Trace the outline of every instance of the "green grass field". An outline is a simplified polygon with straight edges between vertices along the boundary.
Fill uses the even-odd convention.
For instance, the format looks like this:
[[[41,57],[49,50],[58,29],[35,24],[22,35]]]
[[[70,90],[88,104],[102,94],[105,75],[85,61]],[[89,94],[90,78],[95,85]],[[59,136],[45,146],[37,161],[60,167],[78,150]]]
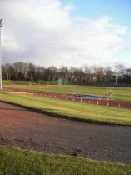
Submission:
[[[0,147],[0,175],[130,175],[131,173],[131,165],[119,163],[104,162],[100,161],[96,161],[81,157],[75,157],[63,155],[59,155],[51,154],[40,153],[33,151],[24,150],[16,148],[4,147]]]
[[[102,106],[89,104],[85,104],[77,102],[73,102],[62,100],[51,98],[34,96],[29,94],[19,94],[8,92],[1,92],[0,95],[0,100],[13,103],[16,104],[26,107],[36,109],[40,111],[49,113],[50,114],[55,115],[54,114],[60,117],[64,117],[65,118],[78,120],[90,122],[101,123],[119,124],[124,125],[131,125],[131,110],[126,109],[122,108],[115,108],[106,106]]]
[[[75,157],[64,155],[57,155],[53,154],[39,153],[34,151],[24,150],[17,148],[12,148],[4,146],[5,147],[0,147],[0,175],[131,175],[131,164],[113,163],[109,162],[97,161],[89,159],[82,157]],[[15,104],[48,114],[66,118],[71,119],[89,122],[102,123],[112,124],[131,125],[131,110],[115,108],[111,107],[79,103],[62,100],[51,98],[34,96],[30,94],[22,93],[8,92],[4,90],[0,92],[0,100],[3,101]],[[9,83],[7,87],[11,87],[24,88],[32,90],[35,92],[47,92],[70,93],[95,94],[98,95],[106,95],[108,91],[113,91],[113,98],[116,99],[131,101],[131,88],[107,88],[93,87],[71,86],[42,85],[35,85],[29,84],[27,87],[27,84],[12,85]]]
[[[112,99],[117,100],[127,101],[131,101],[131,87],[127,88],[128,87],[123,88],[111,87],[113,88],[107,87],[97,87],[87,86],[69,85],[42,85],[34,84],[32,85],[29,81],[28,86],[26,82],[22,84],[23,83],[19,83],[13,84],[13,82],[12,82],[7,83],[6,81],[5,85],[6,84],[5,86],[9,88],[12,87],[13,87],[17,88],[22,89],[22,88],[31,90],[35,92],[49,92],[66,93],[71,93],[76,94],[74,93],[81,94],[90,94],[106,96],[110,96]],[[112,94],[112,96],[109,95]]]

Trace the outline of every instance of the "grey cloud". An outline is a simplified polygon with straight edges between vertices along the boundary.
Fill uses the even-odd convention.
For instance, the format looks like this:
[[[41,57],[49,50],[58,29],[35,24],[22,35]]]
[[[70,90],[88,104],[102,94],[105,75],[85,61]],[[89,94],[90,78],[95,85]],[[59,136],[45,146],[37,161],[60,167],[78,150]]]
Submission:
[[[127,44],[127,27],[119,25],[113,23],[111,19],[107,17],[102,17],[94,20],[88,19],[77,19],[74,17],[72,17],[70,8],[66,8],[59,0],[22,0],[24,1],[16,0],[0,0],[0,17],[4,18],[3,48],[3,55],[4,61],[31,61],[36,64],[44,65],[48,66],[49,65],[63,65],[72,66],[70,65],[79,66],[85,64],[107,64],[112,63],[119,60],[119,58],[116,59],[115,56],[118,52],[126,52],[125,47],[126,42]]]

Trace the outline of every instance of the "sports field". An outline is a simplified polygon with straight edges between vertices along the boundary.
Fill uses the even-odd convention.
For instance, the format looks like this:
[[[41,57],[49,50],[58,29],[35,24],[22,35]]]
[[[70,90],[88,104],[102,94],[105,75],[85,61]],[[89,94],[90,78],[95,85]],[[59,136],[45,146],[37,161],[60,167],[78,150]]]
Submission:
[[[80,94],[85,94],[100,95],[109,97],[115,100],[130,101],[131,101],[131,87],[100,87],[88,86],[70,85],[45,85],[33,84],[29,82],[30,83],[24,82],[25,83],[19,82],[13,82],[9,81],[11,82],[5,82],[9,84],[7,85],[4,86],[8,88],[13,88],[24,89],[31,90],[35,92],[50,92],[63,93]]]
[[[45,97],[40,97],[27,93],[23,93],[7,92],[3,91],[5,92],[0,93],[0,100],[3,101],[12,103],[17,104],[21,106],[31,108],[38,111],[52,115],[58,116],[59,117],[82,121],[84,121],[96,123],[103,123],[127,125],[131,125],[131,111],[130,109],[118,108],[103,106],[88,104],[79,103],[57,99]]]
[[[12,124],[9,120],[9,109],[5,107],[1,108],[1,116],[3,111],[5,116],[2,120],[1,126],[6,132],[4,136],[2,133],[2,128],[0,132],[0,144],[18,146],[30,149],[31,148],[36,149],[39,143],[36,144],[37,138],[35,134],[31,135],[32,131],[37,131],[36,134],[40,134],[40,132],[48,135],[45,140],[41,135],[40,137],[47,146],[50,143],[45,143],[46,139],[51,141],[52,145],[56,145],[56,149],[58,152],[64,142],[58,139],[54,140],[53,134],[58,133],[56,128],[55,132],[42,128],[41,121],[45,125],[45,121],[48,116],[59,118],[63,118],[78,121],[77,125],[79,125],[79,121],[85,122],[79,127],[81,127],[81,132],[86,130],[87,128],[86,124],[94,123],[99,126],[99,132],[101,132],[101,143],[99,143],[100,139],[90,139],[98,134],[97,127],[85,135],[85,137],[89,136],[88,140],[82,141],[82,135],[73,137],[73,130],[71,131],[72,135],[67,135],[67,132],[63,132],[62,128],[58,126],[59,136],[63,140],[62,134],[66,133],[65,138],[66,139],[65,143],[69,143],[68,136],[70,139],[71,144],[64,145],[65,150],[75,141],[78,146],[78,137],[81,141],[80,143],[84,145],[82,148],[83,152],[82,157],[74,155],[75,156],[42,153],[29,151],[5,146],[0,148],[0,154],[2,162],[0,162],[0,174],[14,175],[21,171],[21,174],[44,175],[44,174],[51,175],[75,175],[73,174],[82,175],[112,175],[131,174],[130,155],[130,149],[126,149],[130,143],[127,133],[130,133],[131,119],[131,109],[119,108],[105,106],[101,106],[93,104],[87,104],[59,99],[40,96],[35,95],[35,92],[54,92],[66,94],[70,93],[81,94],[89,94],[107,96],[116,100],[127,101],[131,101],[131,88],[117,88],[89,87],[72,85],[74,86],[52,85],[41,85],[28,83],[29,85],[20,83],[14,84],[10,83],[5,85],[3,91],[0,92],[0,101],[18,105],[18,106],[25,107],[25,111],[32,112],[26,117],[22,114],[17,116],[17,110],[14,121],[13,108],[10,112],[12,113]],[[90,144],[90,151],[96,146],[99,155],[94,148],[92,155],[96,155],[98,158],[102,157],[103,161],[99,161],[88,159],[88,156],[83,158],[84,151],[86,147],[85,141]],[[34,117],[33,111],[42,113],[41,115],[48,114],[45,119],[40,116],[39,129],[36,121],[31,125],[34,119],[29,117]],[[104,152],[108,158],[110,152],[109,160],[116,160],[124,161],[128,160],[128,164],[120,163],[116,162],[104,161]],[[24,136],[20,135],[21,131],[25,132],[29,134],[29,141]],[[104,127],[106,132],[102,132],[102,124],[106,124]],[[105,142],[109,146],[105,147],[102,146]],[[108,141],[115,146],[110,147]],[[21,124],[24,116],[24,121],[22,127]],[[17,119],[21,122],[19,124],[16,117],[21,117]],[[27,92],[23,92],[23,88],[27,90]],[[65,126],[67,127],[67,123],[63,121]],[[118,154],[116,154],[115,148],[118,150]],[[53,120],[55,118],[50,118],[51,123]],[[34,92],[29,94],[28,90]],[[52,146],[50,151],[55,148]],[[111,147],[114,150],[114,154],[111,149]],[[20,113],[24,110],[21,108]],[[89,150],[87,149],[87,153],[90,153]],[[13,169],[11,166],[13,161]],[[76,126],[76,131],[79,129]],[[128,145],[123,145],[128,142]],[[8,116],[8,123],[6,119]],[[42,141],[40,145],[42,148]],[[113,134],[113,130],[116,134]],[[50,133],[50,139],[48,137]],[[60,151],[61,154],[64,151]],[[101,152],[103,156],[100,156]],[[119,155],[121,159],[118,159]],[[116,156],[116,159],[112,158]],[[70,130],[71,128],[71,122],[70,125]]]

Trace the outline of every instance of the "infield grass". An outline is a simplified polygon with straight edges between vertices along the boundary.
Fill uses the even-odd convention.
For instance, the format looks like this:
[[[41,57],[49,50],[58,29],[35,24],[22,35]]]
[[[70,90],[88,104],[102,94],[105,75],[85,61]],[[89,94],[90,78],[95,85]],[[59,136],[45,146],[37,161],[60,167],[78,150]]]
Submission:
[[[101,106],[92,104],[85,104],[77,102],[73,102],[62,100],[51,98],[34,96],[30,94],[20,94],[5,92],[1,92],[0,95],[0,100],[3,101],[12,103],[20,105],[24,107],[30,108],[44,113],[44,112],[54,116],[63,117],[69,119],[71,119],[83,121],[98,123],[116,124],[127,125],[131,125],[131,110],[122,108],[118,108],[105,106]]]
[[[20,89],[25,89],[30,90],[34,92],[52,92],[63,93],[80,94],[90,94],[94,95],[107,96],[115,100],[127,101],[131,101],[131,87],[100,87],[88,86],[70,85],[47,85],[31,84],[30,82],[25,84],[16,84],[18,83],[14,84],[10,82],[11,83],[6,84],[7,89],[8,88],[12,87]]]

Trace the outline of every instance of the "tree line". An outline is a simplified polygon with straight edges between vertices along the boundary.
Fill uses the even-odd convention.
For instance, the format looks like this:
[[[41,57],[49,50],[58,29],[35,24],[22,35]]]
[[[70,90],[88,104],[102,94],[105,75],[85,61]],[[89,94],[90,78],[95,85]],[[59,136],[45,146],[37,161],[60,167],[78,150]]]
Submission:
[[[116,65],[117,71],[113,71],[113,67],[90,67],[86,66],[81,68],[71,67],[70,68],[66,67],[59,67],[61,68],[53,67],[45,67],[37,66],[31,63],[20,62],[16,62],[14,63],[7,63],[3,65],[2,66],[2,75],[4,80],[23,81],[33,81],[41,83],[48,82],[55,84],[57,83],[62,84],[69,84],[88,85],[109,86],[131,86],[131,70],[130,68],[128,69],[121,65]]]

